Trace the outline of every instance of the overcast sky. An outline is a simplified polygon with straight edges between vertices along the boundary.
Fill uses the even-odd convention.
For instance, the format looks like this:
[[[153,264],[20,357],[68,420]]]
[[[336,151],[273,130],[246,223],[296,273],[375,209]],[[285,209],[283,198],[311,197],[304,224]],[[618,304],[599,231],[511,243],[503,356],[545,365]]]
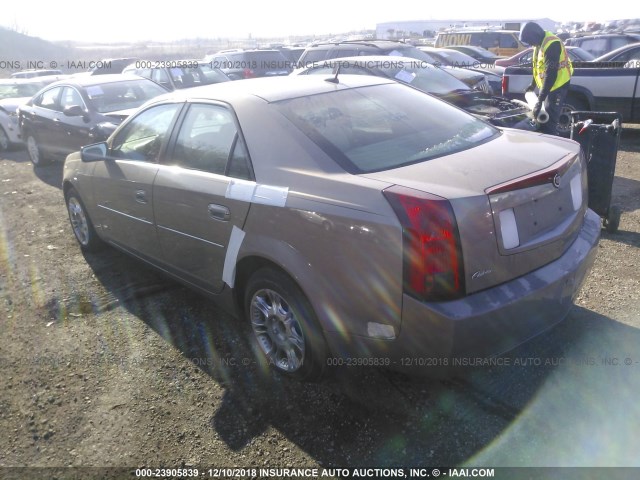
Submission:
[[[491,19],[548,18],[558,21],[599,21],[626,18],[637,18],[640,14],[635,1],[589,2],[578,0],[512,0],[508,3],[501,1],[435,1],[413,0],[375,3],[341,0],[303,1],[273,0],[229,0],[225,2],[200,2],[193,0],[181,0],[174,2],[138,2],[134,0],[115,0],[96,2],[90,0],[40,1],[3,0],[0,24],[28,34],[50,40],[96,41],[100,42],[154,40],[159,41],[201,37],[207,38],[228,37],[236,38],[257,37],[285,37],[289,35],[319,35],[365,29],[374,29],[377,23],[407,20],[468,20]]]

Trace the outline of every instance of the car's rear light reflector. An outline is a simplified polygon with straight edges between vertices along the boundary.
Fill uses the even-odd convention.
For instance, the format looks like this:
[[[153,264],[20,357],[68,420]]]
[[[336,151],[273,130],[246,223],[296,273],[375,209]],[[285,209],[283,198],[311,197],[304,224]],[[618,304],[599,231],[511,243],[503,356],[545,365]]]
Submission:
[[[374,322],[368,322],[367,327],[367,332],[370,337],[384,339],[388,340],[392,340],[396,338],[395,330],[393,326],[385,324]]]
[[[580,174],[576,174],[570,181],[570,187],[573,207],[574,211],[578,211],[581,207],[582,203],[582,179]]]
[[[423,300],[446,300],[465,295],[462,255],[457,224],[453,210],[449,201],[441,197],[401,186],[394,186],[382,191],[403,226],[404,292]]]
[[[245,68],[243,71],[243,78],[245,79],[254,78],[255,76],[255,72],[252,70],[248,68]]]
[[[520,245],[520,242],[514,210],[510,208],[502,211],[499,214],[501,233],[504,248],[509,249],[514,248]]]
[[[509,79],[507,75],[503,75],[501,81],[502,95],[507,95],[508,93],[508,91]]]

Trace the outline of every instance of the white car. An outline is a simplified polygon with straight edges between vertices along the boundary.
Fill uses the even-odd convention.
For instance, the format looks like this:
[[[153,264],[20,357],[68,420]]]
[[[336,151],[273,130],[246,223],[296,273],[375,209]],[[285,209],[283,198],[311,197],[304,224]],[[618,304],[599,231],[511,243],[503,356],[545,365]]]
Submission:
[[[0,151],[5,151],[15,145],[24,143],[20,137],[17,114],[17,108],[27,102],[41,89],[51,83],[65,77],[64,75],[53,75],[28,79],[18,79],[0,80]]]

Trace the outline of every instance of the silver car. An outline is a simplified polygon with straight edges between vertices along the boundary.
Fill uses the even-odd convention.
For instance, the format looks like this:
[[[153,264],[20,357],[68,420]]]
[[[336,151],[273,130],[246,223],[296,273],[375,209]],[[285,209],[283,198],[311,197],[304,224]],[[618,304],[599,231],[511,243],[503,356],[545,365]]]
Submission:
[[[601,226],[599,217],[587,209],[586,168],[577,142],[536,133],[497,128],[449,104],[407,86],[383,78],[335,74],[231,82],[174,92],[151,100],[127,120],[103,143],[88,146],[65,159],[63,189],[73,231],[82,249],[92,250],[105,242],[155,266],[187,284],[214,297],[249,324],[263,361],[282,373],[304,379],[316,378],[333,365],[375,365],[395,369],[445,367],[470,357],[493,355],[509,350],[563,319],[593,262]]]

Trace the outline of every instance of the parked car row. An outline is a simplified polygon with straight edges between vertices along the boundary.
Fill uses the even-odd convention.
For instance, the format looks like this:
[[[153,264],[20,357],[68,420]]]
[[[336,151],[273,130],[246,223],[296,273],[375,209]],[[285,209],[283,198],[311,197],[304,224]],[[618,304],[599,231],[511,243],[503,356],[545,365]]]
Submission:
[[[114,75],[82,76],[70,78],[53,83],[39,92],[17,110],[18,122],[22,139],[26,142],[28,154],[33,164],[39,166],[57,158],[62,158],[85,145],[105,140],[126,117],[148,100],[168,91],[150,80],[135,76],[118,74]]]
[[[55,75],[53,76],[36,76],[28,78],[16,78],[5,80],[0,80],[0,152],[5,151],[15,145],[22,143],[20,138],[17,108],[21,105],[27,102],[40,90],[47,85],[55,81],[66,77],[62,75]]]
[[[390,61],[388,57],[380,56],[359,56],[342,58],[319,62],[295,71],[294,75],[322,75],[329,77],[334,74],[345,74],[370,75],[392,79],[433,95],[461,108],[498,126],[507,127],[515,127],[520,123],[526,120],[530,110],[526,107],[503,98],[470,88],[450,73],[430,64],[409,58]]]
[[[500,97],[490,97],[495,93],[501,93],[504,64],[531,62],[531,49],[525,50],[510,59],[497,59],[495,54],[476,46],[454,46],[450,48],[416,47],[400,42],[369,40],[319,42],[305,49],[237,50],[220,51],[201,60],[183,60],[171,62],[153,62],[130,58],[110,59],[99,63],[103,70],[95,69],[80,75],[30,101],[27,94],[0,102],[0,150],[22,141],[26,142],[32,161],[39,165],[57,157],[62,157],[84,144],[105,139],[127,115],[119,103],[93,108],[100,97],[90,94],[115,80],[104,73],[106,68],[148,79],[154,83],[144,94],[130,92],[124,109],[135,108],[154,96],[168,90],[183,89],[232,80],[269,76],[282,76],[290,74],[294,65],[307,65],[306,73],[327,72],[335,67],[333,60],[347,58],[351,63],[351,68],[343,69],[343,73],[357,71],[404,81],[484,118],[497,125],[512,127],[521,124],[526,113],[521,105]],[[596,59],[579,47],[566,47],[573,61],[598,61],[625,62],[629,65],[640,57],[640,43],[628,45]],[[414,59],[423,63],[409,68],[397,67],[383,68],[375,65],[364,69],[354,56],[370,58],[375,55],[397,58]],[[29,95],[44,84],[31,83]],[[65,136],[60,143],[55,140],[57,134]],[[98,80],[86,79],[95,76],[105,77]],[[323,69],[313,62],[324,62]],[[484,92],[484,96],[471,90]],[[299,55],[297,62],[291,61]]]

